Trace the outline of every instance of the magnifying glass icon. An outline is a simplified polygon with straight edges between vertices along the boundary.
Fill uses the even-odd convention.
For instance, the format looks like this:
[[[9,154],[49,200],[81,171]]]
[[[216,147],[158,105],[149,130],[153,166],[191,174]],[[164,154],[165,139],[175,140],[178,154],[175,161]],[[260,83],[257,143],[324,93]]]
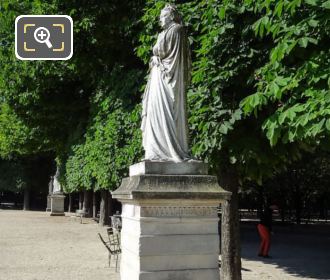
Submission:
[[[48,29],[44,27],[40,27],[36,29],[34,33],[34,39],[39,43],[45,43],[49,49],[53,47],[49,39],[50,37],[50,33]]]

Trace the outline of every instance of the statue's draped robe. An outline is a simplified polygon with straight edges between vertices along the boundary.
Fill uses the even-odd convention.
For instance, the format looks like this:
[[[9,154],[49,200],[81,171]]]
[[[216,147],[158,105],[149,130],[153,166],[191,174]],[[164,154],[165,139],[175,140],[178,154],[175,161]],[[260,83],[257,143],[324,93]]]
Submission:
[[[141,127],[143,135],[143,145],[145,152],[145,160],[161,160],[178,162],[190,159],[188,148],[188,132],[186,102],[186,90],[190,75],[191,64],[189,46],[186,34],[183,26],[175,23],[159,34],[157,42],[153,49],[154,56],[158,57],[158,63],[152,67],[143,100],[142,124]]]
[[[59,179],[60,173],[58,166],[57,169],[52,181],[53,181],[53,191],[51,192],[56,193],[61,192],[61,187],[60,183],[58,179]]]

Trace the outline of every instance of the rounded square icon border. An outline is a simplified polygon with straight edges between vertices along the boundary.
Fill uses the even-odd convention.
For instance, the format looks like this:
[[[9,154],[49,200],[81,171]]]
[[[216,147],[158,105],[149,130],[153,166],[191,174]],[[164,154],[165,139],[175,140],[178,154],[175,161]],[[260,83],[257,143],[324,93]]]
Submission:
[[[67,15],[21,15],[15,18],[15,54],[17,59],[26,61],[41,60],[50,60],[57,61],[55,60],[62,61],[63,61],[71,59],[73,55],[73,21],[71,17]],[[70,21],[71,25],[71,49],[70,53],[67,57],[63,58],[25,58],[20,56],[17,51],[17,25],[19,20],[25,17],[61,17],[66,18]]]

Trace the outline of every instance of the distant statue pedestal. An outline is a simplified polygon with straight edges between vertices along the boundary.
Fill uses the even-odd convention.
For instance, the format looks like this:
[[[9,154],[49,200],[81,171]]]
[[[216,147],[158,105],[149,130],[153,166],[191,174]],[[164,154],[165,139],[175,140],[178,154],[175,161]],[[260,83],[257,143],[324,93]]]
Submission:
[[[65,195],[64,195],[60,192],[56,193],[53,193],[50,197],[51,202],[50,209],[50,215],[53,216],[63,216],[65,215],[64,210],[64,203]]]
[[[111,194],[122,203],[122,221],[121,242],[122,252],[120,272],[121,280],[182,280],[186,279],[193,280],[218,280],[220,276],[218,263],[219,253],[218,213],[217,208],[222,201],[230,199],[230,193],[225,191],[218,185],[216,176],[207,175],[207,164],[200,162],[184,162],[180,163],[168,162],[141,162],[130,167],[130,177],[123,179],[121,186]]]
[[[48,194],[47,197],[47,205],[46,212],[52,211],[51,210],[51,194]]]
[[[50,179],[48,186],[49,189],[47,197],[47,205],[46,212],[52,211],[51,210],[51,197],[53,192],[53,188],[54,176],[51,176]]]

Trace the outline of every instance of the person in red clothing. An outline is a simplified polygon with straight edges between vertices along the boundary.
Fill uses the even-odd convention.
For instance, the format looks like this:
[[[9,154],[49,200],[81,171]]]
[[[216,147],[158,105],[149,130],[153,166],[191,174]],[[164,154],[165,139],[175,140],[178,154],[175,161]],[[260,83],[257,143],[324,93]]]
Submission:
[[[271,242],[272,222],[272,216],[273,210],[278,209],[277,206],[273,205],[268,207],[267,207],[265,211],[263,211],[261,215],[259,225],[258,223],[257,227],[261,240],[258,256],[266,258],[270,258],[269,253]]]

